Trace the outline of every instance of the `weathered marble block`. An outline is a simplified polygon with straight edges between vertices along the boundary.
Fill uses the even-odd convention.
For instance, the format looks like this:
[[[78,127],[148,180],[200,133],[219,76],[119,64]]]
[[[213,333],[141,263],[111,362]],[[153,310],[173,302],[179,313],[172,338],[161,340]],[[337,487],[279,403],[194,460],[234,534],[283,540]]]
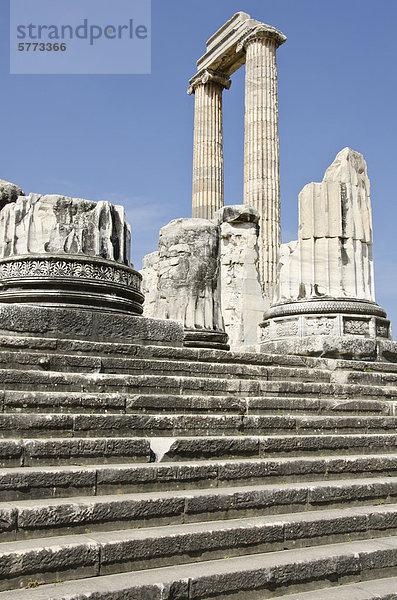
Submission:
[[[305,186],[299,196],[299,225],[298,240],[281,246],[279,288],[276,303],[293,299],[308,299],[317,297],[350,298],[375,301],[372,243],[372,218],[370,196],[370,184],[363,155],[346,147],[336,157],[333,163],[327,170],[321,183],[311,183]]]
[[[258,327],[262,320],[266,305],[259,278],[259,251],[258,247],[259,225],[260,214],[257,210],[246,205],[231,205],[219,210],[216,215],[220,225],[220,258],[221,300],[222,313],[231,348],[239,349],[247,345],[253,345],[257,343],[258,337]]]
[[[24,193],[20,187],[10,182],[0,179],[0,211],[6,204],[17,201],[18,196],[24,196]]]
[[[185,328],[185,344],[224,347],[228,335],[230,347],[235,350],[256,344],[258,337],[258,326],[261,322],[266,304],[262,292],[259,276],[258,224],[259,214],[255,209],[246,205],[224,206],[217,212],[213,221],[202,219],[180,219],[172,221],[160,231],[159,250],[146,256],[143,261],[143,290],[145,294],[144,315],[150,317],[170,318],[181,321]]]
[[[130,260],[130,249],[131,235],[123,207],[115,206],[105,201],[98,202],[58,195],[46,195],[32,194],[28,196],[18,195],[22,190],[13,184],[0,185],[0,192],[4,205],[0,213],[0,301],[3,311],[6,303],[30,304],[64,307],[68,306],[108,310],[132,314],[142,314],[143,297],[140,291],[141,275],[134,270]]]
[[[0,254],[0,333],[8,335],[74,339],[174,346],[182,345],[184,334],[183,326],[175,321],[142,317],[141,274],[134,270],[130,258],[131,235],[123,207],[115,206],[105,201],[97,202],[58,195],[31,194],[25,197],[19,187],[0,180]]]
[[[114,206],[105,201],[98,202],[56,195],[45,195],[31,194],[27,196],[20,196],[13,202],[7,203],[0,212],[0,258],[30,254],[76,255],[90,256],[118,262],[130,266],[130,254],[131,232],[125,217],[124,207]]]
[[[157,311],[158,285],[158,276],[159,254],[157,250],[143,257],[142,264],[142,268],[141,272],[143,276],[142,281],[142,292],[144,295],[144,314],[148,317],[156,317]]]
[[[220,305],[218,255],[218,247],[219,243],[218,228],[213,222],[205,219],[176,219],[161,229],[159,239],[156,317],[183,321],[186,333],[186,341],[205,345],[207,340],[212,345],[211,338],[217,344],[226,342]]]
[[[299,196],[299,225],[298,240],[281,246],[280,259],[280,274],[277,300],[265,314],[262,329],[261,349],[266,352],[274,352],[376,360],[382,355],[381,345],[391,340],[391,325],[384,310],[375,301],[372,243],[372,218],[370,196],[370,187],[365,160],[361,154],[345,147],[327,170],[321,183],[311,183],[305,186]]]

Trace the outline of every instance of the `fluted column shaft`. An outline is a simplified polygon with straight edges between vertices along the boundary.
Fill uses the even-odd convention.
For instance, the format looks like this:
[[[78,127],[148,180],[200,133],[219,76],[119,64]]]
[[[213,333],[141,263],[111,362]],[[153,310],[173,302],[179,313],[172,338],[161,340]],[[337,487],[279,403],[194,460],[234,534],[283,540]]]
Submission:
[[[250,36],[244,43],[246,54],[245,105],[244,185],[244,203],[257,209],[260,214],[260,276],[265,295],[271,302],[277,281],[278,260],[281,237],[280,220],[279,144],[278,127],[278,105],[277,82],[276,50],[282,41],[275,35],[270,35],[265,31],[260,31]]]
[[[192,217],[212,219],[216,211],[224,205],[223,137],[222,100],[223,89],[230,86],[230,80],[221,76],[214,76],[207,73],[191,85],[189,92],[195,94],[194,140],[193,149],[193,178],[192,201]]]

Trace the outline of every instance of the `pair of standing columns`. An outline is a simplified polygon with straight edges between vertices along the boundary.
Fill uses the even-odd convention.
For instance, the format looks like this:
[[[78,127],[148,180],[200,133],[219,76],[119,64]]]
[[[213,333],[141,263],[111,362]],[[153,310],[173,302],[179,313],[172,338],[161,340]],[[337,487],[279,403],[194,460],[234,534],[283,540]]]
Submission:
[[[271,299],[277,278],[277,259],[280,242],[280,202],[277,80],[276,49],[286,40],[285,35],[270,26],[264,25],[247,32],[238,43],[237,51],[245,50],[246,75],[245,80],[245,131],[244,154],[244,203],[257,209],[260,215],[260,270],[261,282],[266,296]],[[216,211],[224,205],[222,106],[222,93],[224,88],[230,88],[230,79],[221,73],[208,70],[192,79],[188,93],[195,93],[195,103],[192,216],[211,219]]]

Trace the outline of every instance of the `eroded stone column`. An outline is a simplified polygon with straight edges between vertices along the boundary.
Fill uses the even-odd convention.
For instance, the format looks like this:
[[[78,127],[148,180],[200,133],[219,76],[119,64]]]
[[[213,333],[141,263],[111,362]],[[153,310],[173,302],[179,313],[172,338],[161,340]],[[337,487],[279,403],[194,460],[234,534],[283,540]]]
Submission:
[[[244,47],[246,52],[245,105],[244,185],[244,203],[257,209],[260,215],[260,276],[266,297],[271,301],[277,279],[277,262],[281,236],[280,227],[279,147],[276,49],[287,39],[281,32],[268,25],[259,25],[245,35],[238,44],[237,51]]]
[[[212,219],[215,212],[223,206],[224,202],[223,142],[222,103],[222,93],[224,88],[230,88],[230,78],[207,69],[190,80],[189,94],[195,93],[194,143],[193,150],[193,179],[192,202],[192,218],[199,218]]]

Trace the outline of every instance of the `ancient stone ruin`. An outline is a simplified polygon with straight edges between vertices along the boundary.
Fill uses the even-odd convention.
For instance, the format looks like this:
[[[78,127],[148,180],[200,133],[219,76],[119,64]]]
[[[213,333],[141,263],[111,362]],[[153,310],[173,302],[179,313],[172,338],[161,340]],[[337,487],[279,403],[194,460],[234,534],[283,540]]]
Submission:
[[[270,351],[371,358],[395,353],[396,343],[391,341],[390,321],[386,317],[386,313],[375,301],[372,241],[372,217],[366,164],[362,155],[346,147],[338,155],[326,172],[323,181],[305,186],[299,197],[299,240],[281,245],[280,252],[278,294],[273,305],[266,313],[262,328],[262,350]]]
[[[208,40],[205,54],[197,62],[198,73],[191,78],[188,93],[195,95],[192,219],[178,219],[160,230],[159,253],[151,253],[143,262],[143,290],[148,299],[143,312],[150,317],[158,315],[184,322],[186,343],[203,346],[225,348],[227,341],[232,350],[250,350],[316,356],[397,360],[397,345],[391,341],[391,326],[384,309],[375,303],[370,185],[363,155],[348,148],[341,151],[327,170],[322,183],[311,183],[302,190],[299,199],[299,236],[297,241],[281,245],[277,81],[276,50],[287,38],[273,27],[252,19],[245,13],[238,13]],[[245,63],[245,81],[244,206],[224,206],[223,168],[222,94],[231,84],[230,75]],[[205,301],[218,307],[216,320],[205,317],[203,292],[198,290],[194,277],[180,277],[178,263],[196,228],[194,263],[205,270],[210,261],[213,275],[212,301]],[[169,227],[179,240],[167,251],[162,241]],[[217,243],[200,242],[200,234],[206,223]],[[184,294],[176,299],[174,280],[184,281]],[[223,332],[223,345],[218,345]]]
[[[280,245],[276,75],[275,52],[286,37],[274,28],[239,12],[210,38],[190,84],[195,96],[193,218],[173,220],[160,231],[159,250],[145,257],[141,276],[130,261],[131,232],[122,207],[57,195],[24,194],[20,187],[0,179],[0,600],[266,600],[391,600],[397,597],[397,433],[397,351],[385,311],[375,303],[372,250],[372,224],[368,178],[363,155],[347,148],[340,152],[320,183],[306,185],[299,197],[300,221],[297,241]],[[246,151],[244,203],[223,207],[222,90],[229,87],[229,75],[246,62]]]

